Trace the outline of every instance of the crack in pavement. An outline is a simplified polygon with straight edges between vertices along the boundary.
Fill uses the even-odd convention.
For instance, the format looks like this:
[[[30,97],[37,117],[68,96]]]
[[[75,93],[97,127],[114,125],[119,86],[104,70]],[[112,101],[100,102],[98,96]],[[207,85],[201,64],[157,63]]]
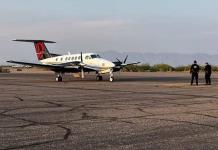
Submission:
[[[47,108],[56,108],[56,105],[55,107],[51,106],[37,106],[33,107],[24,107],[11,109],[5,110],[2,112],[0,114],[5,114],[10,112],[13,111],[25,109],[34,109]]]
[[[150,115],[154,115],[154,114],[146,111],[142,108],[139,107],[135,109],[137,109],[137,110],[143,113],[150,114]]]
[[[83,119],[90,120],[102,120],[100,121],[106,120],[115,121],[119,121],[127,123],[136,124],[133,122],[129,121],[125,121],[122,119],[137,119],[141,118],[148,119],[158,120],[169,121],[174,122],[187,123],[189,124],[202,126],[207,127],[218,128],[217,126],[215,126],[207,124],[193,122],[189,121],[179,120],[168,119],[160,118],[152,118],[153,115],[153,117],[157,116],[160,116],[165,115],[167,114],[151,115],[142,116],[126,117],[121,118],[115,117],[106,117],[94,116],[90,116],[86,113],[85,112],[82,116]],[[206,115],[207,117],[211,117],[218,118],[218,117],[210,116],[211,115]],[[184,114],[189,112],[182,112],[184,113],[180,113],[180,114]],[[189,114],[191,114],[190,112]]]
[[[218,127],[216,126],[211,125],[207,124],[197,123],[189,121],[179,120],[167,119],[159,118],[145,117],[148,119],[158,120],[163,121],[168,121],[175,122],[186,123],[194,125],[202,126],[207,127],[214,128],[218,129]]]
[[[190,113],[192,114],[202,116],[213,118],[218,119],[218,117],[210,115],[197,113]]]
[[[53,102],[48,101],[38,100],[39,102],[48,103],[46,104],[51,104],[58,107],[63,107],[63,104],[61,104]]]
[[[50,140],[42,142],[37,142],[23,145],[13,146],[9,146],[5,148],[1,149],[0,150],[8,150],[21,149],[30,147],[35,146],[41,145],[44,144],[50,144],[51,143],[63,141],[65,139],[58,139],[54,140]]]
[[[65,130],[66,132],[63,139],[65,140],[69,139],[68,138],[72,133],[71,129],[67,128],[64,126],[59,125],[56,127],[59,127]]]
[[[24,101],[24,99],[18,96],[15,96],[15,98],[16,98],[20,101]]]
[[[81,106],[77,106],[72,108],[67,111],[72,112],[81,108],[84,108],[86,106],[84,105],[79,105]]]

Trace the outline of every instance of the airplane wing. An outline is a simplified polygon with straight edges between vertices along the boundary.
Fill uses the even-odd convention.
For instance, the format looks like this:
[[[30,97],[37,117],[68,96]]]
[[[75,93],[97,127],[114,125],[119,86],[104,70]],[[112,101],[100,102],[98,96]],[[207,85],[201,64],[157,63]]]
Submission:
[[[42,64],[30,63],[26,62],[16,61],[11,60],[6,62],[11,63],[25,65],[36,67],[45,68],[50,68],[59,67],[61,66],[48,65]]]
[[[141,63],[139,62],[127,63],[128,64],[121,62],[117,61],[112,63],[116,64],[115,65],[115,67],[124,67],[130,65],[135,65]]]
[[[140,62],[126,63],[128,56],[128,54],[125,59],[122,61],[117,58],[116,57],[117,61],[113,62],[115,65],[116,70],[123,69],[121,68],[125,67],[129,65],[133,65],[141,63]]]
[[[112,63],[116,64],[115,65],[114,69],[113,67],[114,72],[119,71],[125,67],[131,65],[135,65],[140,63],[140,62],[126,63],[128,64],[124,63],[126,61],[122,62],[118,59],[118,61]]]
[[[16,61],[11,60],[6,62],[18,64],[31,66],[41,68],[43,68],[54,71],[69,72],[80,72],[81,70],[81,66],[82,66],[81,62],[77,61],[64,63],[60,64],[47,65],[43,64],[32,63],[17,61]],[[83,65],[84,71],[90,72],[88,71],[98,71],[97,69],[89,66],[84,65],[84,67]]]
[[[132,62],[134,63],[130,63],[126,64],[126,66],[131,65],[135,65],[141,63],[139,62]]]

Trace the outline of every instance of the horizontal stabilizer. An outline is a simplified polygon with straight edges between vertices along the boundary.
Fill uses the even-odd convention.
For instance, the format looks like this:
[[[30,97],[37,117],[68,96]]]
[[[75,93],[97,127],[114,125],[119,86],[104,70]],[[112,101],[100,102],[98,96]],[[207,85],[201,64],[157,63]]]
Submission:
[[[11,41],[25,42],[31,42],[36,43],[40,42],[47,43],[57,43],[53,41],[39,40],[30,40],[20,39],[16,39]]]

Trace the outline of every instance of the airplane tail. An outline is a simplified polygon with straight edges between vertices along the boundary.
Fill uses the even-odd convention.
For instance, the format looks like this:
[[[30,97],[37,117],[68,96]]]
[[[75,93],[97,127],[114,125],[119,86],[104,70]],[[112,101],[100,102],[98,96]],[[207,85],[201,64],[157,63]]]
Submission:
[[[37,56],[38,60],[41,60],[52,57],[52,54],[50,54],[46,46],[45,47],[45,43],[57,43],[52,41],[38,40],[27,40],[21,39],[17,39],[12,41],[26,42],[30,42],[34,43],[35,49]]]

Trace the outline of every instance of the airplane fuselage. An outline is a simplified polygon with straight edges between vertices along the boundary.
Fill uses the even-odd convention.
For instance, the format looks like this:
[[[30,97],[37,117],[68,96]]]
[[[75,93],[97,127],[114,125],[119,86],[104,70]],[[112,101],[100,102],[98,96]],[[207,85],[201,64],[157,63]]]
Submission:
[[[99,74],[100,73],[102,74],[107,73],[111,71],[109,70],[115,66],[111,61],[101,58],[98,54],[92,53],[84,53],[82,54],[83,64],[87,67],[88,67],[99,70]],[[66,55],[63,55],[49,58],[41,60],[40,61],[41,63],[47,65],[56,65],[65,63],[76,62],[81,62],[81,54],[70,54]]]

